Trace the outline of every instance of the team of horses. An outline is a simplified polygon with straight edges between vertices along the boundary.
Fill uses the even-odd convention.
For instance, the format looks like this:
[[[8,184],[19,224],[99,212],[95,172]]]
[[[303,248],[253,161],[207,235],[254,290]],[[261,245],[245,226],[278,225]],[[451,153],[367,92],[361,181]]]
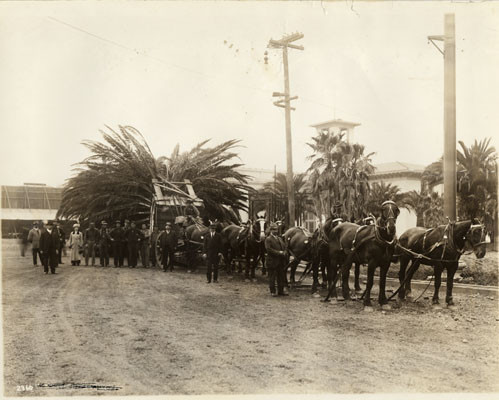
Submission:
[[[417,227],[409,229],[397,238],[395,226],[400,210],[392,200],[381,203],[379,218],[370,217],[356,223],[346,222],[336,216],[331,216],[312,233],[301,227],[293,227],[279,232],[285,241],[289,259],[287,267],[290,271],[288,286],[297,284],[296,271],[299,264],[305,264],[305,268],[298,281],[302,280],[308,273],[312,272],[312,293],[319,298],[319,287],[328,288],[328,293],[324,301],[337,301],[337,281],[341,278],[341,290],[344,301],[352,298],[349,283],[350,268],[355,263],[355,295],[362,293],[359,282],[360,264],[367,264],[367,284],[362,296],[365,311],[372,311],[371,292],[374,282],[375,271],[379,267],[379,286],[378,303],[383,310],[391,308],[385,292],[387,273],[391,263],[398,259],[400,263],[399,279],[400,287],[392,296],[397,294],[400,300],[406,299],[411,291],[411,280],[420,264],[434,266],[434,292],[432,303],[437,308],[440,301],[438,295],[443,270],[447,269],[446,302],[450,308],[454,305],[452,296],[453,280],[461,256],[465,251],[473,252],[477,258],[484,258],[486,250],[485,229],[483,224],[468,221],[453,222],[430,229]],[[224,245],[223,257],[227,274],[243,273],[243,264],[245,281],[255,280],[255,273],[258,263],[262,262],[262,274],[265,275],[265,238],[268,233],[268,222],[263,215],[243,225],[238,225],[218,222]],[[185,238],[188,250],[188,262],[192,263],[195,252],[199,251],[208,228],[198,223],[193,223],[185,228]],[[277,221],[278,225],[283,229],[283,221]],[[321,272],[322,284],[318,281]]]

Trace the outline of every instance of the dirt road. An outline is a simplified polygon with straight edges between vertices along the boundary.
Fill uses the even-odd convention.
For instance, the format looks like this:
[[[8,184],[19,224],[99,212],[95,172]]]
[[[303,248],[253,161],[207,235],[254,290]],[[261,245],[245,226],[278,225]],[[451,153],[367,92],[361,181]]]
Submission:
[[[499,390],[498,304],[496,298],[456,294],[457,310],[432,311],[428,300],[405,304],[388,312],[365,313],[360,302],[322,303],[305,289],[295,289],[288,298],[270,298],[263,280],[245,284],[238,276],[231,281],[222,273],[219,284],[206,284],[204,273],[188,274],[182,270],[164,273],[158,269],[117,269],[68,265],[67,258],[56,275],[43,275],[41,268],[32,267],[29,257],[21,258],[15,249],[4,245],[2,278],[3,282],[4,386],[6,395],[43,396],[114,394],[120,395],[274,393],[457,392],[487,392]]]

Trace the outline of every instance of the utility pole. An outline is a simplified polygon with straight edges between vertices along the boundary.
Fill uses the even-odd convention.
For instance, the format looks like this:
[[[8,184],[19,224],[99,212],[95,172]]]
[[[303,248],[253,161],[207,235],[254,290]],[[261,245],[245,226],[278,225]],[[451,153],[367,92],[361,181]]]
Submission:
[[[456,221],[456,82],[455,29],[455,14],[445,14],[444,23],[444,35],[432,36],[428,36],[428,40],[443,54],[444,58],[444,162],[443,166],[444,176],[444,215],[452,221]],[[434,41],[443,41],[444,48],[443,51],[436,45]]]
[[[300,33],[296,33],[291,35],[285,36],[279,40],[270,40],[268,46],[271,48],[279,48],[283,50],[284,80],[284,93],[274,92],[273,97],[281,97],[281,99],[273,103],[277,107],[285,108],[286,145],[287,163],[287,175],[286,175],[288,194],[288,227],[295,227],[295,199],[293,175],[292,156],[291,118],[291,110],[295,110],[295,108],[291,107],[291,100],[295,100],[299,96],[290,97],[288,59],[288,48],[304,50],[303,46],[291,44],[291,43],[304,37],[304,35]]]

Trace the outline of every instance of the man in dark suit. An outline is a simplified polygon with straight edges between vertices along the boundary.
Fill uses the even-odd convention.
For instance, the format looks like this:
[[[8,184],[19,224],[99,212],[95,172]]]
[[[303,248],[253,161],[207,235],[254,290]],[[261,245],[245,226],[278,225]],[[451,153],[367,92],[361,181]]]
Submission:
[[[284,242],[281,237],[277,236],[278,227],[274,222],[270,226],[270,235],[265,240],[265,246],[267,253],[266,263],[269,279],[269,286],[270,292],[273,297],[278,296],[287,296],[288,294],[284,293],[286,258],[286,250]],[[276,282],[277,284],[277,295],[276,292]]]
[[[215,283],[218,282],[218,266],[220,254],[222,253],[222,238],[220,234],[216,232],[216,224],[211,223],[210,227],[210,231],[204,236],[203,250],[207,265],[207,283],[211,283],[212,277],[212,270],[213,272],[213,280]]]
[[[52,274],[56,274],[56,268],[58,264],[58,249],[60,245],[60,238],[59,234],[55,228],[52,221],[48,221],[46,225],[46,230],[41,234],[40,239],[40,251],[42,258],[42,263],[44,267],[45,274],[48,274],[49,266]]]
[[[123,266],[123,261],[124,255],[123,248],[123,244],[125,240],[123,227],[122,229],[119,219],[118,221],[117,219],[115,228],[111,231],[110,236],[113,248],[114,264],[114,268],[121,267]]]
[[[160,245],[162,257],[163,271],[166,272],[168,268],[173,272],[173,260],[175,249],[177,246],[177,237],[175,231],[173,230],[170,222],[166,223],[165,231],[161,234],[160,241]]]
[[[96,247],[99,242],[99,231],[95,227],[95,223],[90,221],[90,226],[84,233],[83,237],[84,241],[85,253],[85,265],[88,266],[88,262],[90,255],[92,258],[92,266],[96,265],[95,264],[95,253]]]
[[[60,238],[59,242],[58,251],[58,262],[59,264],[63,264],[62,259],[62,255],[66,239],[64,230],[62,229],[60,221],[56,220],[54,230],[58,233]]]
[[[109,264],[109,254],[110,236],[106,221],[101,221],[101,228],[99,234],[99,243],[100,265],[102,267],[107,267]]]
[[[132,220],[130,228],[126,233],[126,235],[128,246],[128,266],[131,268],[135,268],[137,265],[138,253],[140,244],[143,239],[142,232],[136,228],[136,224]]]

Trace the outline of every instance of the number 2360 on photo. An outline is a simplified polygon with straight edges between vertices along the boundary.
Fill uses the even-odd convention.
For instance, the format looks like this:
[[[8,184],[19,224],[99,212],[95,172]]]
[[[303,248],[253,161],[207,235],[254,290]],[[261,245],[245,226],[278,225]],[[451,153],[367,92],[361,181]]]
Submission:
[[[33,391],[33,386],[31,385],[17,385],[16,388],[17,392]]]

